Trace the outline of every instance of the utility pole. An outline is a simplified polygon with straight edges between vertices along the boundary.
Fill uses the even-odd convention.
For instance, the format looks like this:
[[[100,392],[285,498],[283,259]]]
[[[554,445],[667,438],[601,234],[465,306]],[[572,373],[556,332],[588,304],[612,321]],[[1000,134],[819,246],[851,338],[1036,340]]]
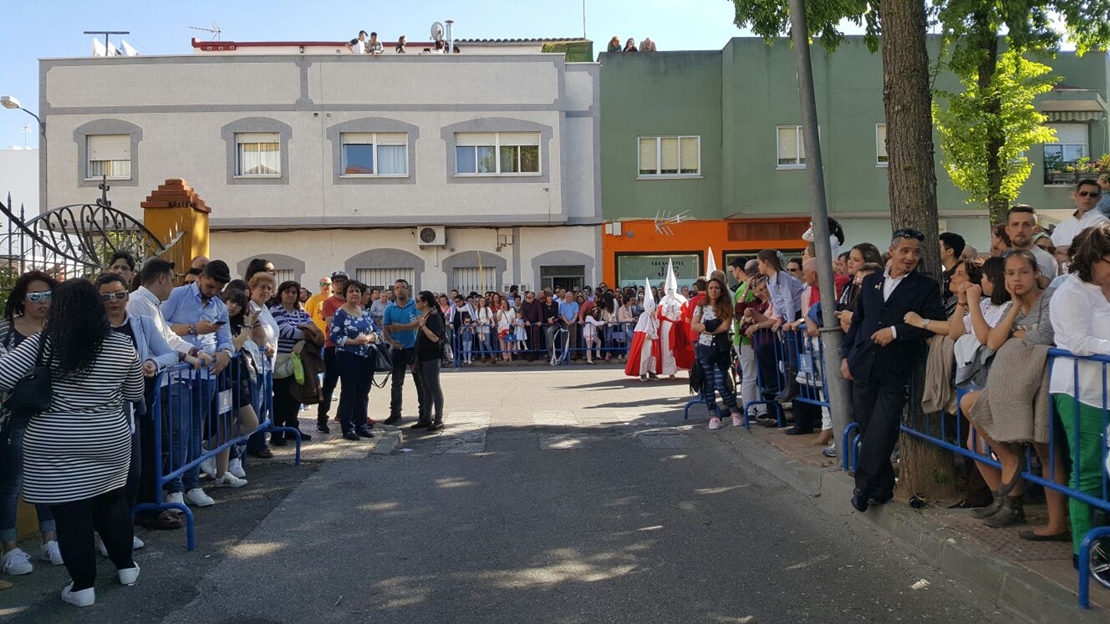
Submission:
[[[823,176],[822,154],[819,133],[808,32],[805,15],[804,0],[789,0],[792,40],[796,63],[807,172],[816,258],[819,265],[818,271],[823,325],[820,331],[822,336],[824,382],[834,427],[834,441],[838,442],[845,428],[851,421],[851,403],[847,382],[840,374],[840,347],[843,337],[839,322],[835,315],[836,290],[832,272],[833,260],[831,256],[830,234]],[[839,453],[847,453],[848,449],[840,448]]]

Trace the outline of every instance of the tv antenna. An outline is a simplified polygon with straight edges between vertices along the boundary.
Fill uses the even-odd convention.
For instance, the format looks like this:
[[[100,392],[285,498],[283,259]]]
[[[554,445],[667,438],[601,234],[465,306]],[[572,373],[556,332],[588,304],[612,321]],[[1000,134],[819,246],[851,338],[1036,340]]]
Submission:
[[[211,28],[200,27],[196,27],[190,26],[189,29],[211,33],[213,36],[212,40],[216,41],[220,41],[221,32],[220,28],[217,22],[214,21]]]
[[[688,209],[672,216],[668,211],[658,211],[654,221],[654,228],[657,233],[667,236],[673,236],[674,232],[671,226],[679,224],[684,220],[688,220]]]

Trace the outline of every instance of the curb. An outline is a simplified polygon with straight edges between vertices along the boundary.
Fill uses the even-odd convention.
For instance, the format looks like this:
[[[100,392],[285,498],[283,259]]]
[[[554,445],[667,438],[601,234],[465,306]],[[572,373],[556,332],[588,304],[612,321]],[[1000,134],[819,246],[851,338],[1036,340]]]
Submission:
[[[390,431],[383,431],[371,452],[371,455],[390,455],[397,451],[403,446],[404,436],[402,431],[398,429]]]
[[[853,479],[841,470],[814,467],[790,458],[769,443],[749,434],[748,439],[755,444],[745,446],[741,455],[754,464],[803,494],[815,497],[817,505],[824,513],[840,518],[849,518],[872,529],[877,529],[911,547],[920,556],[944,572],[955,577],[992,605],[1021,621],[1048,624],[1066,622],[1082,624],[1107,621],[1105,612],[1096,605],[1086,611],[1078,607],[1076,594],[1032,571],[1004,561],[954,531],[936,526],[915,510],[895,504],[873,506],[865,513],[857,513],[849,504],[854,485]]]

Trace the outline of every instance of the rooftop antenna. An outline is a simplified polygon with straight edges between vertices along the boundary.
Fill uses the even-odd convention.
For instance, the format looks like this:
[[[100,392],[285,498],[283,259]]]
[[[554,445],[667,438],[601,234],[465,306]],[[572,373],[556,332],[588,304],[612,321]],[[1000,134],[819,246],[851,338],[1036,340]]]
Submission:
[[[109,41],[109,35],[129,35],[130,31],[112,31],[102,30],[100,31],[83,31],[83,34],[88,35],[104,35],[104,47],[106,51],[113,47]],[[94,50],[98,50],[98,48],[94,48]]]
[[[189,28],[193,30],[201,31],[211,33],[213,36],[212,40],[216,41],[220,41],[221,32],[220,28],[217,22],[214,21],[211,28],[200,27],[196,27],[190,26]]]
[[[33,128],[28,124],[24,124],[21,128],[24,134],[24,147],[27,148],[27,138],[28,134]]]

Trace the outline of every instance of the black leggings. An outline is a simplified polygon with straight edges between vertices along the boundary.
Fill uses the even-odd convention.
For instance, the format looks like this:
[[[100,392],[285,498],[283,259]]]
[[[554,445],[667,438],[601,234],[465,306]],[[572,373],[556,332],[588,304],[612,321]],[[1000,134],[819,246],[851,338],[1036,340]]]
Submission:
[[[132,552],[134,532],[127,501],[127,489],[122,487],[88,499],[60,504],[51,506],[56,522],[58,545],[66,567],[73,582],[72,592],[93,587],[96,575],[96,556],[93,535],[94,529],[101,537],[111,559],[118,570],[134,567]]]
[[[443,422],[443,406],[444,402],[440,379],[440,360],[434,359],[419,363],[423,397],[421,402],[425,412],[420,414],[419,420],[423,422],[432,422],[433,416],[430,412],[434,409],[434,423],[438,424]]]

